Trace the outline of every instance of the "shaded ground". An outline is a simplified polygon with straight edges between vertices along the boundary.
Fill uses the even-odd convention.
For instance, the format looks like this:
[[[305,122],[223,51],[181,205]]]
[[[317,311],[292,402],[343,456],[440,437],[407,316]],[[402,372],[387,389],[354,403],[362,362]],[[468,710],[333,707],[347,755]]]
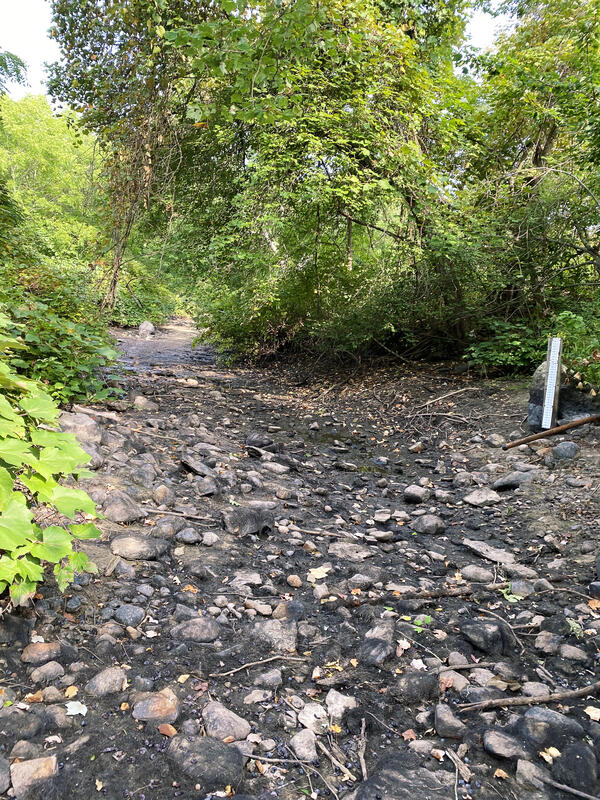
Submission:
[[[87,487],[104,511],[104,541],[87,546],[102,572],[90,581],[84,577],[63,597],[47,586],[33,613],[5,619],[0,626],[0,656],[9,703],[0,716],[0,752],[12,762],[57,755],[56,774],[22,797],[197,798],[242,794],[287,800],[309,796],[365,800],[504,798],[563,800],[571,795],[556,784],[596,797],[600,727],[593,719],[600,702],[591,694],[548,704],[538,698],[590,685],[597,679],[599,603],[593,596],[598,539],[600,469],[597,428],[572,432],[573,445],[553,450],[559,439],[503,452],[498,445],[521,432],[527,397],[526,384],[453,375],[451,366],[384,367],[318,377],[309,368],[221,369],[206,349],[190,351],[191,331],[176,323],[149,341],[118,333],[133,374],[127,378],[128,402],[116,402],[99,422],[98,471]],[[49,645],[42,662],[59,664],[38,674],[23,648],[39,638]],[[87,706],[86,716],[67,716],[69,695]],[[467,709],[465,705],[500,700],[498,707]],[[520,697],[530,705],[509,705]]]

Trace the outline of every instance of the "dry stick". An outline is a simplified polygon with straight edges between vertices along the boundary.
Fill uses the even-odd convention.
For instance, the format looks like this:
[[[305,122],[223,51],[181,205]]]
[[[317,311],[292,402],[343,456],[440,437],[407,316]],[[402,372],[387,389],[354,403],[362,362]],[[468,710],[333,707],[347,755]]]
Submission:
[[[593,694],[600,689],[600,680],[587,686],[578,689],[555,693],[544,696],[531,697],[527,696],[520,696],[504,699],[494,699],[485,701],[478,703],[465,704],[458,706],[462,711],[485,710],[491,708],[514,706],[533,705],[559,702],[584,696],[588,694]]]
[[[555,435],[568,430],[574,428],[590,423],[600,421],[600,414],[582,418],[548,430],[543,431],[503,445],[502,449],[506,450],[537,440]]]
[[[143,510],[148,513],[161,515],[162,514],[176,516],[186,519],[188,519],[209,522],[216,522],[213,518],[209,517],[187,514],[179,512],[164,510],[152,509],[142,506]]]
[[[562,791],[584,799],[585,800],[599,800],[598,796],[591,795],[569,786],[544,777],[539,779],[539,782],[543,784],[549,785]]]
[[[454,665],[445,665],[440,667],[429,673],[430,674],[440,674],[446,671],[462,671],[481,668],[491,668],[496,666],[498,662],[476,662],[474,663]]]
[[[363,781],[366,781],[368,777],[367,769],[365,759],[366,743],[367,745],[366,734],[366,721],[364,717],[361,720],[361,730],[357,749],[359,762],[361,769],[362,777]]]
[[[288,661],[306,661],[306,658],[298,657],[293,657],[286,655],[277,655],[268,658],[248,663],[232,670],[222,673],[210,673],[208,677],[224,677],[232,675],[245,669],[260,665],[274,661],[284,659]]]
[[[334,766],[338,767],[342,772],[347,779],[353,782],[357,782],[357,778],[337,759],[335,757],[319,740],[316,740],[317,747],[328,757]]]
[[[421,409],[452,396],[454,396],[470,390],[477,390],[479,387],[467,387],[459,390],[454,391],[436,398],[430,400],[425,403],[415,407],[415,410]]]

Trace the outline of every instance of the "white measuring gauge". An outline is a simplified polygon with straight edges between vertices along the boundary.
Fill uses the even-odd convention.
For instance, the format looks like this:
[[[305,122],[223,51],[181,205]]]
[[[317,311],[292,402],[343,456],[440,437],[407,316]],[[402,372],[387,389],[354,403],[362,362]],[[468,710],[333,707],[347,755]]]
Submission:
[[[560,380],[562,344],[562,339],[558,337],[549,338],[547,356],[547,373],[544,394],[542,422],[541,425],[542,429],[549,429],[554,426]]]

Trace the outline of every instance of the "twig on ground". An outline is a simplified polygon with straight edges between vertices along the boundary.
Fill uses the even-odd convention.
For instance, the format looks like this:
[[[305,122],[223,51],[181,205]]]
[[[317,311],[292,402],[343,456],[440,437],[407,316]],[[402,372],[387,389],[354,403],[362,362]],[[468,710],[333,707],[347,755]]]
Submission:
[[[575,690],[571,690],[540,696],[519,696],[503,699],[495,699],[484,701],[479,703],[463,704],[458,706],[462,711],[485,710],[491,708],[510,706],[533,705],[560,702],[564,700],[572,699],[595,693],[600,689],[600,680],[587,686]]]
[[[356,782],[357,778],[337,759],[335,757],[324,745],[324,744],[317,739],[316,742],[317,746],[330,760],[334,766],[338,767],[343,774],[349,781]]]
[[[361,720],[361,728],[357,750],[360,767],[363,781],[366,781],[368,777],[367,769],[365,759],[366,743],[367,745],[366,734],[366,721],[364,717]]]
[[[203,516],[187,514],[180,512],[166,510],[152,509],[142,506],[142,509],[146,512],[152,514],[162,515],[162,514],[181,517],[181,518],[202,521],[214,523],[216,521],[212,518]]]
[[[478,389],[478,387],[464,387],[466,388],[459,389],[436,398],[434,398],[422,404],[415,407],[415,410],[421,409],[440,401],[459,394],[469,391]]]
[[[584,800],[598,800],[598,796],[589,794],[580,790],[571,787],[565,784],[559,783],[549,778],[539,779],[540,784],[545,784],[577,797],[584,798]]]
[[[514,636],[517,643],[521,649],[521,653],[526,649],[522,641],[516,633],[514,628],[509,622],[499,615],[487,609],[479,608],[477,613],[489,615],[497,619],[507,625],[511,630]]]
[[[495,667],[497,662],[480,662],[478,663],[475,662],[467,664],[461,664],[452,666],[450,665],[445,665],[435,669],[429,674],[440,674],[446,671],[462,671],[480,668],[490,668]]]
[[[223,673],[210,673],[208,677],[226,677],[232,675],[249,668],[278,660],[295,661],[306,661],[306,658],[298,657],[293,657],[285,654],[274,656],[264,659],[252,662],[249,662],[239,667]]]

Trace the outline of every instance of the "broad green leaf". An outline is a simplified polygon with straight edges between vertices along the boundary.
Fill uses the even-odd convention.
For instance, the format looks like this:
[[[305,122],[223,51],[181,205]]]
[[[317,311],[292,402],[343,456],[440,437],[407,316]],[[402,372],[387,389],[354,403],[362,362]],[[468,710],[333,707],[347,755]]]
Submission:
[[[35,594],[36,588],[36,583],[28,580],[20,580],[10,586],[10,595],[11,599],[15,605],[19,605],[26,600],[30,599]]]
[[[98,570],[97,566],[89,558],[86,553],[78,551],[73,551],[69,556],[69,563],[75,571],[80,572],[84,571],[93,574],[97,574]]]
[[[92,523],[84,523],[82,524],[73,524],[69,525],[70,530],[75,537],[82,540],[100,538],[103,533]]]
[[[18,573],[17,561],[5,555],[0,558],[0,580],[10,584]]]
[[[25,464],[29,465],[37,460],[36,459],[29,444],[13,438],[0,440],[0,461],[4,461],[17,467],[21,467]]]
[[[9,402],[4,396],[0,395],[0,417],[11,421],[16,423],[17,425],[22,426],[23,422],[22,418],[14,411],[13,406]]]
[[[12,493],[14,484],[14,480],[8,470],[4,467],[0,467],[0,512],[4,509]]]
[[[31,554],[37,558],[54,563],[58,562],[63,558],[69,555],[72,550],[72,538],[68,531],[58,526],[50,526],[42,531],[42,542],[32,544],[30,548]]]
[[[69,488],[70,487],[57,486],[52,493],[52,502],[61,513],[72,519],[78,510],[86,513],[93,514],[97,513],[94,501],[82,490]]]
[[[20,575],[27,580],[35,581],[39,581],[43,579],[43,568],[41,564],[32,557],[26,555],[16,560],[16,564]]]
[[[32,493],[37,495],[39,501],[45,503],[51,503],[53,491],[59,486],[58,482],[51,477],[45,478],[40,475],[35,474],[30,476],[21,475],[19,479]]]
[[[58,416],[59,410],[55,402],[49,395],[39,390],[38,392],[22,399],[19,403],[20,407],[31,416],[37,419],[47,422],[54,421]]]
[[[11,497],[8,500],[4,509],[0,514],[0,550],[11,551],[25,543],[33,534],[32,514],[28,507],[19,499],[19,495],[13,492]]]

